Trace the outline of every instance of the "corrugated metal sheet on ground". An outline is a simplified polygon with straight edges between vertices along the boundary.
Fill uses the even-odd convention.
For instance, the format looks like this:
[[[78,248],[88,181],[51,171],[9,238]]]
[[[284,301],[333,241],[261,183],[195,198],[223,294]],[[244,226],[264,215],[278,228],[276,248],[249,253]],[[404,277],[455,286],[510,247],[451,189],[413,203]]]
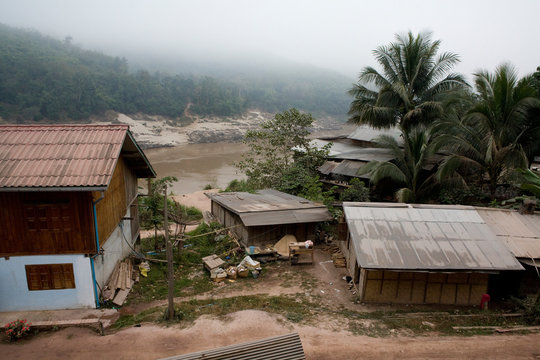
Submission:
[[[412,205],[404,206],[363,203],[344,203],[344,211],[356,256],[361,267],[374,269],[477,270],[519,270],[524,269],[483,220],[474,208]]]
[[[503,209],[477,208],[477,212],[492,229],[497,236],[502,239],[510,251],[518,258],[529,258],[540,259],[540,214],[521,214],[517,211]]]
[[[377,137],[383,135],[387,135],[392,137],[397,140],[400,145],[403,143],[403,139],[401,135],[401,131],[396,127],[388,129],[376,129],[370,126],[366,125],[361,125],[347,137],[359,141],[372,142]]]
[[[255,359],[260,360],[300,360],[305,359],[305,355],[303,349],[301,341],[297,332],[285,335],[277,336],[256,341],[249,342],[188,354],[169,357],[161,360],[196,360],[200,359],[211,360],[251,360]]]
[[[143,175],[153,176],[153,170],[142,152],[127,134],[129,127],[125,125],[9,125],[0,127],[0,188],[14,188],[89,187],[105,187],[109,183],[125,140],[129,139],[129,152],[136,155],[130,155],[127,161],[137,165],[137,170]]]

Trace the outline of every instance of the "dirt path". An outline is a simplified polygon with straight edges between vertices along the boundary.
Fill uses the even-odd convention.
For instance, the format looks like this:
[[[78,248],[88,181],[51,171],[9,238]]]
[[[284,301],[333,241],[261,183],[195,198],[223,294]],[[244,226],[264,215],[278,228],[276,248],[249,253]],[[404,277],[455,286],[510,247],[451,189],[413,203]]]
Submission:
[[[376,338],[352,335],[347,332],[331,330],[317,327],[292,325],[280,316],[252,310],[247,310],[232,314],[224,319],[199,318],[191,327],[183,329],[172,327],[167,328],[145,324],[102,337],[90,329],[70,328],[22,340],[16,343],[0,343],[0,351],[4,359],[84,359],[93,360],[97,358],[114,359],[153,359],[203,350],[287,333],[295,331],[299,333],[308,360],[323,359],[486,359],[534,359],[540,356],[540,334],[517,336],[502,335],[466,337],[406,337]]]

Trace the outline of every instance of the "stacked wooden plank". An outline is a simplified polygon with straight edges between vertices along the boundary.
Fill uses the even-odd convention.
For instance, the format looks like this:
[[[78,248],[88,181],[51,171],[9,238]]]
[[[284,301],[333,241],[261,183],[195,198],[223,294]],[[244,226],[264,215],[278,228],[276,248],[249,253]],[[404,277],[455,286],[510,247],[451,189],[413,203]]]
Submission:
[[[112,300],[115,305],[121,306],[124,302],[132,287],[138,277],[138,273],[134,271],[131,259],[128,258],[122,262],[118,262],[113,271],[104,291],[104,300]]]
[[[328,249],[331,255],[331,257],[335,267],[340,268],[342,268],[346,267],[346,260],[343,254],[338,246],[330,246]]]

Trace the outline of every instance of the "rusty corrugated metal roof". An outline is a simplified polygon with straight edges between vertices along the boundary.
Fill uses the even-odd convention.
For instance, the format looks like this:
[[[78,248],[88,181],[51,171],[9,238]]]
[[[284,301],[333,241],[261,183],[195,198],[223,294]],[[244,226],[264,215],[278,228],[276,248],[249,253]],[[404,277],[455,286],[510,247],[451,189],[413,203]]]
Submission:
[[[0,190],[6,191],[15,190],[73,188],[83,188],[102,189],[108,186],[118,159],[124,144],[131,149],[127,161],[136,161],[133,152],[137,152],[138,147],[129,134],[129,127],[125,125],[2,125],[0,129]],[[154,173],[144,155],[139,148],[138,158],[142,158],[148,168],[141,173]]]
[[[340,162],[334,161],[327,161],[322,165],[318,169],[319,172],[325,175],[334,174],[367,179],[371,178],[369,174],[358,175],[358,170],[368,162],[349,160],[344,160]]]
[[[474,208],[461,206],[389,204],[377,203],[343,203],[344,211],[351,237],[351,242],[360,266],[364,268],[379,269],[422,270],[482,270],[487,271],[510,270],[523,270],[522,266],[483,220]]]
[[[246,359],[269,360],[304,360],[305,356],[300,338],[296,332],[291,334],[281,335],[255,341],[231,345],[219,348],[206,350],[194,353],[174,356],[166,358],[161,360],[232,360]]]
[[[350,139],[367,142],[375,142],[374,139],[379,136],[383,135],[387,135],[393,137],[401,146],[403,143],[403,137],[401,136],[401,132],[398,127],[394,127],[387,129],[376,129],[368,125],[360,125],[347,137]]]
[[[366,175],[359,176],[358,173],[359,169],[367,163],[362,161],[347,160],[343,160],[341,163],[332,170],[332,173],[342,175],[353,177],[357,177],[368,178],[370,176]]]
[[[492,229],[499,239],[500,237],[508,248],[517,258],[540,259],[540,214],[536,213],[531,215],[521,214],[517,211],[513,210],[486,208],[477,208],[477,212]]]
[[[389,149],[369,147],[362,147],[354,144],[335,142],[319,139],[315,139],[310,142],[313,147],[321,148],[327,144],[332,143],[329,153],[330,158],[362,161],[366,162],[373,161],[388,161],[393,159],[394,157]]]
[[[339,165],[339,162],[333,161],[325,161],[318,169],[319,172],[325,175],[327,175],[331,174],[335,167]]]
[[[206,194],[209,198],[229,210],[239,215],[245,226],[254,226],[286,224],[316,222],[332,220],[332,217],[325,205],[313,202],[303,198],[284,193],[279,191],[266,189],[258,191],[257,193],[237,192]]]

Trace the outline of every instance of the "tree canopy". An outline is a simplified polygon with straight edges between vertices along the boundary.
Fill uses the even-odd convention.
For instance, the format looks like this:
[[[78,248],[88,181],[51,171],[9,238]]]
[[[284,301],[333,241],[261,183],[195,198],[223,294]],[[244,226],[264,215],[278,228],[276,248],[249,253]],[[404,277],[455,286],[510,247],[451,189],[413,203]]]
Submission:
[[[286,187],[291,190],[302,185],[300,178],[316,174],[316,168],[322,164],[328,152],[328,148],[318,149],[311,145],[308,136],[314,120],[311,114],[305,114],[293,108],[277,114],[272,119],[263,121],[258,130],[249,130],[244,137],[244,142],[251,148],[236,165],[241,170],[247,175],[249,184],[253,189]]]
[[[511,170],[517,168],[526,168],[528,164],[525,149],[534,154],[539,148],[540,138],[538,112],[540,108],[540,100],[535,95],[530,76],[518,79],[516,70],[510,64],[502,64],[492,73],[482,71],[475,74],[475,86],[479,99],[462,119],[450,119],[438,125],[438,130],[441,134],[439,140],[442,147],[448,153],[439,170],[439,179],[458,175],[466,183],[467,179],[480,183],[487,178],[490,196],[494,199],[497,186],[506,178],[511,175]]]
[[[359,169],[359,174],[370,174],[372,183],[377,184],[384,179],[389,179],[397,185],[398,189],[395,194],[397,200],[401,202],[411,202],[413,203],[426,198],[432,188],[434,178],[424,170],[427,166],[431,156],[437,151],[434,141],[432,133],[429,128],[419,125],[409,131],[403,131],[403,150],[400,146],[398,142],[394,137],[386,135],[382,135],[375,139],[379,146],[388,149],[389,149],[394,159],[391,161],[385,162],[373,161]]]
[[[437,55],[441,42],[437,40],[432,42],[430,33],[421,33],[416,36],[410,32],[405,35],[396,35],[396,41],[386,46],[381,46],[374,50],[375,58],[382,68],[382,73],[369,66],[364,68],[360,74],[358,81],[348,93],[353,97],[349,112],[349,121],[356,124],[367,124],[377,128],[386,128],[399,125],[406,129],[418,124],[428,124],[439,118],[443,110],[442,103],[449,94],[467,86],[461,74],[449,73],[459,60],[458,55],[448,52]]]

